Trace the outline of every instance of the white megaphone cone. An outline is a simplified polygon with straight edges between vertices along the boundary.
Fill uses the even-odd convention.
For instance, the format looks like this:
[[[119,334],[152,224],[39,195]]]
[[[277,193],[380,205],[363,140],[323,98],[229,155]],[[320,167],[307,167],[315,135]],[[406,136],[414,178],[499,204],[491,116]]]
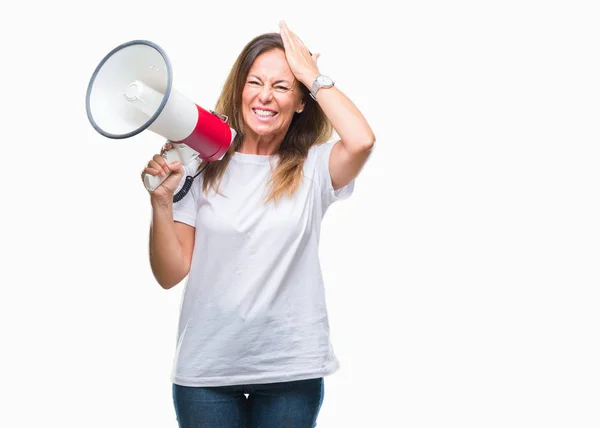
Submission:
[[[86,96],[86,108],[89,121],[99,133],[109,138],[118,139],[128,138],[138,134],[146,129],[164,137],[171,142],[174,148],[162,154],[168,163],[178,160],[184,165],[197,157],[208,162],[221,159],[230,146],[237,133],[227,125],[227,117],[214,112],[205,110],[176,91],[172,87],[173,76],[170,62],[164,51],[154,43],[143,40],[135,40],[123,44],[114,49],[99,63],[90,80]],[[150,192],[157,188],[167,177],[154,176],[146,174],[144,178],[145,186]]]

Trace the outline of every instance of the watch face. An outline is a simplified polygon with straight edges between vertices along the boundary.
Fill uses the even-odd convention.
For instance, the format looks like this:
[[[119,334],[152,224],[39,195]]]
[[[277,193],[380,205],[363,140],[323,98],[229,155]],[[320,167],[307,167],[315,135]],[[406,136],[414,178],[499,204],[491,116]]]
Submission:
[[[333,84],[333,82],[331,78],[327,76],[321,75],[317,77],[317,82],[319,86],[324,87],[332,86]]]

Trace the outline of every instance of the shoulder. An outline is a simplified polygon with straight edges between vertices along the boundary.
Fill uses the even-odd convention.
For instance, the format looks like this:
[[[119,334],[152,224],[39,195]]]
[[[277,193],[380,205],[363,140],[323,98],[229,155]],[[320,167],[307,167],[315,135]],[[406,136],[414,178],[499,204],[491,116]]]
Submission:
[[[338,141],[327,141],[329,142],[320,143],[312,145],[309,150],[309,157],[312,153],[313,155],[318,154],[322,154],[322,153],[330,151],[336,143]]]
[[[329,160],[328,159],[332,149],[336,142],[337,141],[331,141],[333,142],[328,142],[316,144],[310,147],[307,155],[306,162],[307,166],[311,166],[313,167],[320,162]]]
[[[329,170],[329,163],[331,152],[337,141],[332,141],[323,143],[316,144],[310,147],[304,166],[304,176],[310,179],[317,184],[320,188],[324,189],[330,187],[331,180]]]

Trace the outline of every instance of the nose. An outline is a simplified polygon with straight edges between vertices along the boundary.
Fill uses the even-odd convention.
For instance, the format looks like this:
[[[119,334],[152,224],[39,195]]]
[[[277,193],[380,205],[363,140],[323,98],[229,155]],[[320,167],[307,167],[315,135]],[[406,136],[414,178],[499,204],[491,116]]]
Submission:
[[[271,87],[268,85],[263,85],[260,91],[259,96],[259,100],[263,103],[267,103],[272,99],[273,95]]]

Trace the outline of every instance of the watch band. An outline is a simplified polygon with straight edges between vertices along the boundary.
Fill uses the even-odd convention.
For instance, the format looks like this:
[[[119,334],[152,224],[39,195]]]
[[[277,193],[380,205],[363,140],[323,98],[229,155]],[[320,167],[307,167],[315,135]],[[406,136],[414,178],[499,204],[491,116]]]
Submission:
[[[312,98],[316,101],[316,95],[320,87],[317,82],[318,76],[313,82],[311,87],[310,94]]]
[[[311,86],[310,94],[312,98],[316,101],[316,96],[319,89],[324,88],[326,89],[334,86],[334,83],[332,79],[327,76],[321,75],[320,75],[316,77]],[[323,77],[327,79],[332,83],[327,85],[323,85],[319,84],[319,78],[321,78],[322,77]]]

